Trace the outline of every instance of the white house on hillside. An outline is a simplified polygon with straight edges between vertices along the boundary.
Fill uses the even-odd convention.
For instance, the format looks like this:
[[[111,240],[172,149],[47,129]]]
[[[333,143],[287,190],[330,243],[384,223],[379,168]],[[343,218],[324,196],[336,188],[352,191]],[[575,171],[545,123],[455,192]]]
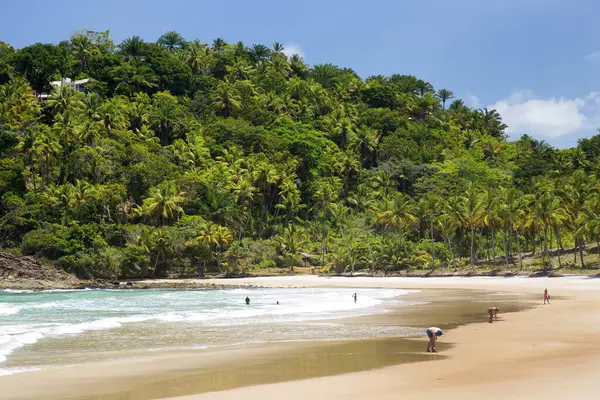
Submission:
[[[67,87],[72,90],[75,90],[81,92],[85,92],[85,86],[94,80],[92,78],[88,78],[76,80],[71,80],[71,78],[64,78],[59,81],[51,81],[50,84],[53,88],[57,89],[61,87]],[[46,101],[50,95],[46,93],[42,93],[37,96],[39,101],[42,102]]]
[[[64,78],[60,81],[53,81],[49,83],[55,88],[60,88],[58,87],[66,86],[73,90],[78,90],[76,91],[84,92],[84,87],[93,80],[88,78],[77,80],[72,81],[71,78]]]

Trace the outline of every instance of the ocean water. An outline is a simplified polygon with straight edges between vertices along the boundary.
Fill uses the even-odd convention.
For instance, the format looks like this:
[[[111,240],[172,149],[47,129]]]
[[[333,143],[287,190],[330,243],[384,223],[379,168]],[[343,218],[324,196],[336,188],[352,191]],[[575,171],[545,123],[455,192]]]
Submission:
[[[411,328],[358,325],[347,326],[336,322],[335,319],[385,312],[390,305],[396,307],[411,304],[401,298],[411,291],[386,289],[234,289],[189,291],[175,290],[53,290],[38,292],[6,290],[0,292],[0,375],[38,368],[104,359],[168,348],[197,348],[280,341],[351,339],[379,336],[411,336]],[[352,293],[358,293],[358,302],[353,302]],[[250,306],[244,303],[246,296],[251,298]]]

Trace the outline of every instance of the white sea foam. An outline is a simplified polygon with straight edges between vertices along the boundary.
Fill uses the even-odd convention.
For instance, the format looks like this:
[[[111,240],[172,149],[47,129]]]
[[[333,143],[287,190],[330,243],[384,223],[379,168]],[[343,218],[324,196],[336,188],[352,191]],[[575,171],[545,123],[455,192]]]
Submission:
[[[98,290],[50,290],[13,298],[13,293],[0,293],[0,364],[16,350],[44,339],[72,335],[79,335],[89,331],[108,331],[120,328],[125,324],[139,323],[141,329],[159,324],[185,323],[209,328],[213,327],[251,325],[296,321],[300,322],[339,318],[386,311],[381,305],[392,298],[409,293],[404,290],[357,289],[358,299],[356,304],[351,297],[355,290],[344,289],[236,289],[232,290],[197,291],[141,291],[133,290],[113,292]],[[243,299],[247,296],[251,298],[251,304],[247,307]],[[154,325],[145,324],[148,321],[155,321]]]
[[[32,293],[35,291],[31,290],[27,290],[9,289],[2,289],[4,290],[0,290],[1,292],[18,294],[27,293]]]

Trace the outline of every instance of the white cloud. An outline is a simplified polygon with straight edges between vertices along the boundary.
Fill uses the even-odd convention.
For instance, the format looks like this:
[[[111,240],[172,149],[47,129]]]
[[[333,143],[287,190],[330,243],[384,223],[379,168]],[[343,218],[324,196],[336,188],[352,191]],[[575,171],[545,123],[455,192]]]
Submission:
[[[472,94],[468,95],[466,99],[467,103],[468,106],[472,108],[479,109],[481,106],[480,99],[475,95],[470,95]]]
[[[584,98],[576,98],[572,99],[560,98],[539,99],[530,91],[520,91],[515,93],[508,98],[499,101],[492,105],[488,106],[488,109],[496,109],[500,114],[504,123],[508,124],[507,133],[515,138],[526,133],[541,139],[551,139],[577,132],[589,124],[598,115],[600,110],[596,93],[591,93]]]
[[[587,61],[593,62],[598,61],[600,61],[600,51],[596,51],[585,55],[584,58]]]
[[[283,52],[288,58],[295,54],[297,54],[302,57],[304,57],[304,55],[299,45],[295,44],[286,44],[285,43]]]

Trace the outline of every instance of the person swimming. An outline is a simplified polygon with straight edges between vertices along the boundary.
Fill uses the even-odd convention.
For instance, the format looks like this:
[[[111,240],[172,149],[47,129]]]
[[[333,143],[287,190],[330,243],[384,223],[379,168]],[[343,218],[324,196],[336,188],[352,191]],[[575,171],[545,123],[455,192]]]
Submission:
[[[429,338],[429,341],[426,352],[433,352],[433,353],[437,352],[436,347],[436,342],[438,337],[443,335],[443,331],[439,328],[435,327],[431,327],[426,329],[426,332]]]
[[[250,304],[250,300],[249,297],[246,297],[245,301],[246,305],[249,305]]]

